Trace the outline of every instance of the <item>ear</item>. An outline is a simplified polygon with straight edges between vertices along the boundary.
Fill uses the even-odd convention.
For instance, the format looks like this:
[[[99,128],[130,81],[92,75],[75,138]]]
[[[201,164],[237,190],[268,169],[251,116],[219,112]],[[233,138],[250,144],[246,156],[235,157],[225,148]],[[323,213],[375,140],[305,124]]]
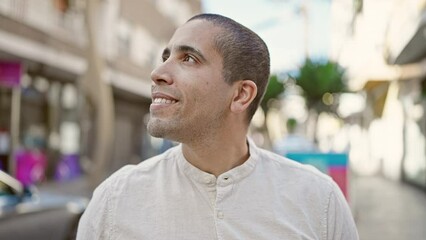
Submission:
[[[236,83],[237,85],[235,89],[231,105],[230,107],[232,112],[239,113],[244,112],[255,98],[257,94],[257,87],[255,83],[251,80],[243,80]]]

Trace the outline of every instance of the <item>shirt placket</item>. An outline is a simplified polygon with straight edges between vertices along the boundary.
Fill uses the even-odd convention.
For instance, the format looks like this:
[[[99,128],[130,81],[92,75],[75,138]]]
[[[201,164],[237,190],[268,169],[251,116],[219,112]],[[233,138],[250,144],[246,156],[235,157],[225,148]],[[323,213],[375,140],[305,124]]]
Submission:
[[[232,190],[232,179],[229,175],[220,176],[217,180],[216,189],[216,200],[214,206],[214,214],[217,234],[218,240],[225,239],[225,226],[227,218],[228,211],[227,204],[229,196]]]

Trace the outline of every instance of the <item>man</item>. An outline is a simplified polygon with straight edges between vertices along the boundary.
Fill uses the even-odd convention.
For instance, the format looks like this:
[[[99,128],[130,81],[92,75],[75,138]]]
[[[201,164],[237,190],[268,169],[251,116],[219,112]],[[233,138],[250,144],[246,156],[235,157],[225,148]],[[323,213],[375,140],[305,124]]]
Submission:
[[[79,224],[78,239],[141,239],[158,240],[183,239],[187,240],[232,239],[358,239],[357,232],[348,205],[335,183],[328,177],[311,167],[304,166],[259,148],[246,136],[250,121],[258,106],[268,81],[270,64],[269,54],[266,45],[255,33],[230,19],[219,15],[201,14],[192,18],[176,31],[162,54],[163,61],[152,73],[152,100],[148,130],[152,136],[165,138],[182,143],[168,151],[134,166],[127,166],[112,175],[97,188],[91,201]]]

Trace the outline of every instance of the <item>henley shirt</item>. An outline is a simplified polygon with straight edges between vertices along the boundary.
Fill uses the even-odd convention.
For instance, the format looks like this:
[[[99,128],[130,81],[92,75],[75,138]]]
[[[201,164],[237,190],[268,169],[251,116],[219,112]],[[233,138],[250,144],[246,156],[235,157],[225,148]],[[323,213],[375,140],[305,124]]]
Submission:
[[[341,191],[331,178],[311,166],[303,165],[258,147],[249,139],[250,157],[246,162],[216,177],[193,166],[183,157],[181,144],[162,154],[135,165],[128,165],[117,171],[97,187],[90,202],[79,223],[77,239],[164,240],[279,240],[332,240],[357,240],[358,235],[350,209]]]

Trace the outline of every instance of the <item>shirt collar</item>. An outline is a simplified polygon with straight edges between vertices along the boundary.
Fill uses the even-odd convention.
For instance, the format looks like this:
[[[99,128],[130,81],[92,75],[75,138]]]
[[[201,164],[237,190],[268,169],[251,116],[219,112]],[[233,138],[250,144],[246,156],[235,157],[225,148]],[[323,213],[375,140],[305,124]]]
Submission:
[[[187,176],[191,179],[199,183],[212,186],[216,184],[223,187],[240,181],[251,174],[255,167],[258,160],[258,148],[254,143],[251,138],[247,138],[249,149],[250,156],[244,163],[222,174],[217,178],[212,174],[203,171],[194,166],[185,159],[182,152],[182,144],[179,145],[177,150],[177,159],[179,167],[184,173]]]

